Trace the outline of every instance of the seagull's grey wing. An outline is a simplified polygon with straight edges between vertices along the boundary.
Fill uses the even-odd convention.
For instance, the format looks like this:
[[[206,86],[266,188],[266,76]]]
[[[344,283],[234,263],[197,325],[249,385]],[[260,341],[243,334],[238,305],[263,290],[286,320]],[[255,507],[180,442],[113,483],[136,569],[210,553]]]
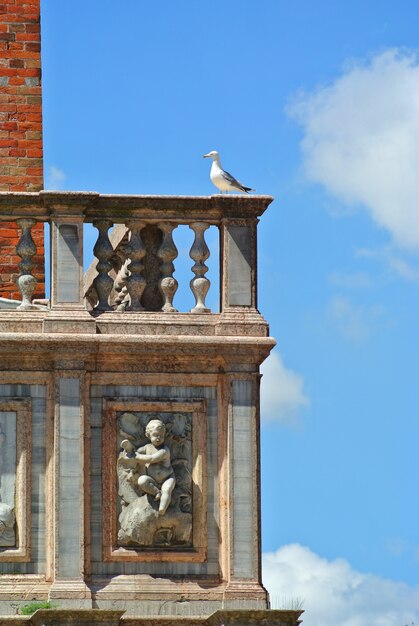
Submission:
[[[221,170],[222,176],[230,185],[241,191],[249,192],[252,188],[246,187],[231,175],[231,174],[224,170]]]
[[[238,180],[233,177],[230,173],[224,170],[221,170],[222,177],[229,183],[236,186],[241,186],[241,185]]]

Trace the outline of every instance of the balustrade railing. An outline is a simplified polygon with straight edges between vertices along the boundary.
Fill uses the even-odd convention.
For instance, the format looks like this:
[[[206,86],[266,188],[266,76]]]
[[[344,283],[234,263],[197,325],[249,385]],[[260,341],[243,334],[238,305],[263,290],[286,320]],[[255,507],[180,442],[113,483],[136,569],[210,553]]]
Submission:
[[[208,227],[218,227],[220,243],[220,312],[232,309],[255,310],[257,305],[256,272],[257,221],[273,199],[269,196],[129,196],[76,192],[45,192],[35,193],[0,193],[0,231],[2,221],[16,220],[21,229],[21,236],[15,252],[21,259],[19,277],[16,281],[23,298],[16,310],[30,311],[42,308],[32,302],[36,280],[32,273],[36,248],[30,231],[37,222],[51,223],[51,290],[49,309],[63,311],[87,309],[94,316],[113,311],[131,313],[152,312],[177,313],[174,302],[179,283],[173,275],[178,254],[173,235],[178,226],[186,225],[193,231],[194,239],[189,255],[192,261],[190,287],[196,303],[189,312],[195,314],[210,314],[206,299],[211,283],[206,276],[210,251],[205,238]],[[98,234],[93,250],[95,258],[95,275],[85,286],[82,262],[83,256],[83,223],[92,223]],[[112,243],[112,229],[115,225],[120,235],[116,243]]]

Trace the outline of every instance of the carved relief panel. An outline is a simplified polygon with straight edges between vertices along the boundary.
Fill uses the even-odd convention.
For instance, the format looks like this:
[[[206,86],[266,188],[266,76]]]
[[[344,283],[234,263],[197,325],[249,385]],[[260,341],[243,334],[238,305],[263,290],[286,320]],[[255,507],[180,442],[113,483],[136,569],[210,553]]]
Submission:
[[[29,561],[30,496],[31,492],[30,483],[30,435],[31,405],[30,400],[9,400],[0,400],[0,561]]]
[[[118,560],[203,561],[205,557],[206,524],[204,467],[205,461],[205,402],[147,401],[106,400],[102,464],[103,470],[103,508],[104,560]]]

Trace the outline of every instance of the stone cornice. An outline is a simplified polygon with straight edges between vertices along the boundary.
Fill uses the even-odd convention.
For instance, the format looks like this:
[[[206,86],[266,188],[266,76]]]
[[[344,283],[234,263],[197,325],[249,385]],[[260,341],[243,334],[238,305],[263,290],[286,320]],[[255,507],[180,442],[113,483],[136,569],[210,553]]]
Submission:
[[[0,219],[30,217],[42,221],[47,221],[52,217],[61,217],[84,216],[86,221],[109,218],[115,223],[123,223],[128,219],[143,219],[147,221],[174,220],[178,223],[205,220],[206,222],[219,223],[224,219],[255,219],[261,216],[274,198],[268,195],[236,195],[218,194],[210,196],[101,194],[93,192],[57,191],[42,191],[34,193],[0,192]]]

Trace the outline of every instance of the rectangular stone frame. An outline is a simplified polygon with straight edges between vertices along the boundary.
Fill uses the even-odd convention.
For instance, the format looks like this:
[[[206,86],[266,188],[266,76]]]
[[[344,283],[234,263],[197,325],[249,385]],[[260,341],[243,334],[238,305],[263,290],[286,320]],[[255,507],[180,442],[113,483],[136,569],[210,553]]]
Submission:
[[[30,532],[31,522],[30,518],[31,504],[31,428],[32,408],[30,399],[12,398],[0,399],[0,412],[16,412],[16,464],[15,511],[16,523],[19,530],[19,547],[12,547],[0,550],[0,562],[30,562]]]
[[[119,399],[104,399],[103,441],[102,448],[102,473],[103,481],[102,486],[103,561],[107,562],[112,561],[123,561],[198,562],[203,562],[206,558],[206,483],[205,479],[206,449],[206,420],[205,401],[183,401]],[[144,412],[187,412],[192,413],[192,443],[193,465],[192,475],[193,491],[193,510],[192,514],[193,526],[193,547],[189,549],[172,551],[148,550],[139,549],[135,552],[117,545],[116,510],[117,499],[115,446],[116,438],[116,415],[117,411]],[[115,458],[115,462],[108,461]]]

